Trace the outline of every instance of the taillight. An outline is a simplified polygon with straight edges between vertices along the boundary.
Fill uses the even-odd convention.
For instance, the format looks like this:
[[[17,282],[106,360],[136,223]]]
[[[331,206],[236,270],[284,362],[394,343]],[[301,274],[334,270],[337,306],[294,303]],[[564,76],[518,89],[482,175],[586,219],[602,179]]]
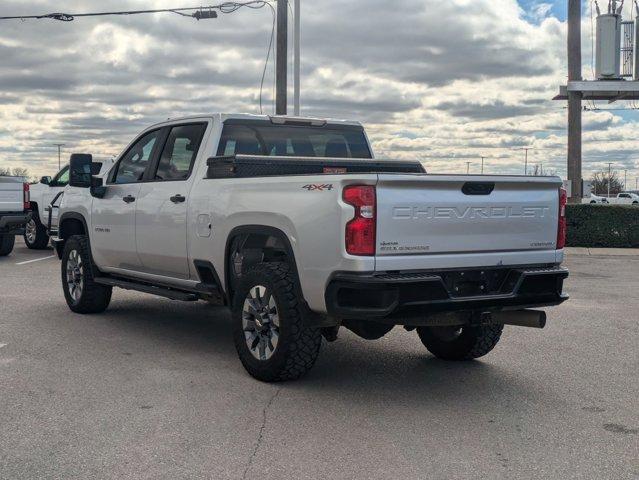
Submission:
[[[28,183],[24,183],[23,186],[23,206],[24,210],[30,210],[30,188]]]
[[[355,214],[353,219],[349,221],[346,227],[346,250],[348,254],[359,256],[375,256],[376,228],[376,192],[374,186],[356,185],[358,186],[347,186],[343,191],[343,201],[355,208]]]
[[[566,214],[567,196],[567,192],[564,188],[560,188],[559,193],[559,218],[558,225],[557,248],[558,250],[564,248],[566,244],[567,228]]]

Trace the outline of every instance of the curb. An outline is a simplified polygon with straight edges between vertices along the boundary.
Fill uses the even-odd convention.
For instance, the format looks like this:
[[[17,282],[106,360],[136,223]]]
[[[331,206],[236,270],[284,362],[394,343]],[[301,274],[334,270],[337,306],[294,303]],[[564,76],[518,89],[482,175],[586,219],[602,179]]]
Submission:
[[[639,249],[633,248],[594,248],[572,247],[568,247],[564,250],[567,255],[582,256],[639,256]]]

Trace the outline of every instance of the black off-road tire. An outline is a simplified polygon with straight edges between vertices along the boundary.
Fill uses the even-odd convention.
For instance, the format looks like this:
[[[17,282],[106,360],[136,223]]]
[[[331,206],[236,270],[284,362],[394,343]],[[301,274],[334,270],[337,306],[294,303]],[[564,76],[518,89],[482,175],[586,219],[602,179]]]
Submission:
[[[461,331],[455,335],[451,335],[451,338],[446,338],[451,332],[451,327],[421,327],[416,330],[423,344],[432,354],[441,359],[456,361],[476,359],[486,355],[496,346],[500,339],[504,325],[481,325],[479,326],[467,326],[461,327]],[[448,334],[443,335],[444,331]],[[449,329],[447,332],[443,329]]]
[[[322,338],[321,329],[309,327],[304,324],[301,302],[297,292],[295,275],[286,263],[260,263],[244,273],[239,281],[234,297],[232,310],[234,343],[242,364],[250,375],[263,382],[276,382],[298,379],[313,367],[319,354]],[[242,319],[244,303],[250,291],[259,285],[266,287],[275,299],[279,316],[279,339],[277,347],[268,360],[260,360],[254,357],[247,344]]]
[[[32,212],[32,219],[31,221],[35,222],[35,239],[32,243],[28,239],[26,231],[23,237],[25,244],[29,249],[40,250],[48,248],[49,238],[46,227],[41,223],[37,209]]]
[[[71,237],[66,241],[61,261],[61,277],[63,290],[67,304],[74,313],[85,314],[100,313],[106,310],[110,302],[112,294],[112,287],[102,285],[95,283],[93,274],[95,267],[92,261],[89,242],[88,238],[83,235],[76,235]],[[67,280],[67,266],[72,252],[77,252],[82,262],[83,268],[81,274],[82,281],[83,283],[81,293],[77,299],[72,297]]]
[[[0,256],[6,256],[10,254],[13,250],[15,243],[15,235],[11,234],[4,234],[0,236]]]

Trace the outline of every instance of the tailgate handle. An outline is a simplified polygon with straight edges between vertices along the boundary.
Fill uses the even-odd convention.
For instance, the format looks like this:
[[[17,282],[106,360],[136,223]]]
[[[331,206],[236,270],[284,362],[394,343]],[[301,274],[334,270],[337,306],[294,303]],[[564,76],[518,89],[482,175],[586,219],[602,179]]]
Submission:
[[[462,192],[466,195],[490,195],[493,191],[495,187],[495,183],[472,182],[468,182],[463,185]]]

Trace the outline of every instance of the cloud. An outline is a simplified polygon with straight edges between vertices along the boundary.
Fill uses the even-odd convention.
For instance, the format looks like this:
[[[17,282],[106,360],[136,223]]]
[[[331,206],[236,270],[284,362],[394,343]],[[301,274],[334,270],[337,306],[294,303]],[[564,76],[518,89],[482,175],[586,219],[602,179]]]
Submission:
[[[552,15],[548,2],[538,1],[524,11],[515,0],[400,0],[393,2],[382,0],[303,2],[303,114],[358,119],[366,124],[379,157],[423,160],[430,171],[465,172],[467,160],[476,172],[481,154],[485,156],[488,173],[520,173],[523,164],[521,146],[535,146],[530,159],[565,174],[566,116],[565,103],[550,100],[565,81],[565,24]],[[170,14],[121,17],[79,18],[69,24],[50,20],[2,23],[0,38],[0,166],[27,166],[37,175],[53,174],[57,166],[57,150],[50,145],[55,142],[67,143],[69,151],[87,151],[103,157],[115,155],[145,126],[170,117],[220,111],[258,113],[259,89],[272,23],[270,9],[241,11],[200,22]],[[620,167],[634,168],[637,161],[636,121],[628,121],[613,112],[585,112],[584,170],[600,169],[602,161],[615,161]],[[52,0],[29,2],[6,0],[0,7],[0,14],[45,13],[63,8]],[[273,111],[273,62],[269,64],[262,100],[267,113]],[[63,7],[69,11],[103,11],[105,2],[72,0]],[[139,1],[119,0],[108,3],[112,9],[140,8]],[[168,8],[176,4],[168,0],[148,0],[144,7]],[[584,42],[584,63],[589,64],[588,42]],[[584,17],[584,33],[590,22]]]

